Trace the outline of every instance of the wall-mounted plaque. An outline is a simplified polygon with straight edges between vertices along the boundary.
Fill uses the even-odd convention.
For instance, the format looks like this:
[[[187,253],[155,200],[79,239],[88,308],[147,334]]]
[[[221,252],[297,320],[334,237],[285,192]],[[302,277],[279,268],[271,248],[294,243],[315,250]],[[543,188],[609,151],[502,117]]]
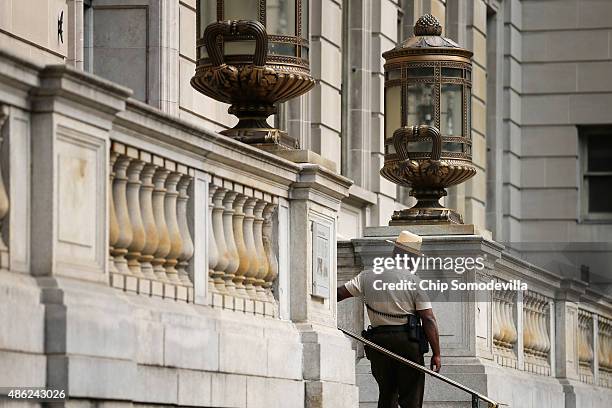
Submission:
[[[325,298],[329,298],[330,286],[331,255],[331,226],[314,221],[312,221],[312,243],[313,247],[312,264],[312,294],[319,297]]]

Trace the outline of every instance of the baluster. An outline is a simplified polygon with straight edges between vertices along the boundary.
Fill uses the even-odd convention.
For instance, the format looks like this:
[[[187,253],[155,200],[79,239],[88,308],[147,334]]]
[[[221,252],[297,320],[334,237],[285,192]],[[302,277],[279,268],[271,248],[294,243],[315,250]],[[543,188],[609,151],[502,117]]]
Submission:
[[[224,208],[222,215],[223,227],[225,242],[227,250],[228,264],[225,270],[224,277],[225,285],[229,293],[236,293],[236,289],[234,280],[239,266],[240,260],[237,249],[235,239],[233,228],[233,220],[234,212],[233,203],[238,193],[229,190],[225,195],[222,201]]]
[[[184,174],[178,184],[177,214],[180,233],[182,238],[182,251],[178,258],[178,262],[177,267],[179,278],[184,285],[191,287],[193,286],[192,282],[187,271],[189,261],[192,257],[194,253],[194,246],[189,229],[187,217],[187,206],[189,198],[188,190],[192,180],[191,176]]]
[[[159,239],[152,263],[154,272],[158,280],[162,282],[168,282],[168,278],[164,266],[167,254],[169,253],[171,245],[168,229],[166,222],[164,209],[166,190],[165,185],[166,179],[170,172],[166,169],[162,167],[158,167],[153,178],[154,188],[152,198],[153,212]]]
[[[127,170],[128,181],[126,190],[128,213],[131,224],[132,234],[132,239],[128,248],[128,252],[126,256],[128,265],[133,275],[140,278],[144,277],[140,266],[139,259],[145,244],[145,233],[141,215],[140,201],[139,196],[141,183],[140,178],[140,174],[145,164],[142,160],[132,159]]]
[[[237,293],[243,295],[247,294],[244,283],[245,279],[245,275],[248,271],[250,262],[245,242],[243,225],[245,216],[243,208],[248,197],[242,194],[238,194],[233,203],[234,213],[232,227],[237,251],[239,259],[239,265],[234,278]]]
[[[551,345],[550,342],[550,337],[548,331],[548,317],[549,305],[547,299],[543,298],[541,302],[540,310],[541,312],[541,321],[540,319],[542,333],[544,342],[544,346],[543,352],[545,357],[548,357]]]
[[[262,299],[266,299],[265,290],[263,286],[265,283],[265,278],[268,273],[269,265],[263,242],[263,224],[264,220],[263,215],[263,211],[267,204],[264,200],[258,200],[254,209],[254,217],[255,215],[253,230],[258,261],[258,268],[254,283],[257,294],[257,298]]]
[[[177,284],[181,284],[176,267],[180,255],[182,251],[182,239],[177,219],[177,199],[178,195],[177,186],[178,182],[182,176],[179,172],[171,172],[166,181],[166,192],[164,204],[165,210],[165,215],[170,241],[170,249],[165,260],[164,267],[167,275],[170,282]]]
[[[113,190],[115,174],[114,166],[119,153],[112,151],[110,152],[109,169],[109,180],[108,193],[109,201],[108,199],[109,213],[109,271],[112,275],[118,273],[113,254],[114,248],[119,237],[119,225],[118,225],[113,197]]]
[[[209,226],[208,235],[208,250],[209,282],[209,289],[213,292],[218,290],[217,284],[223,284],[223,279],[219,283],[217,279],[221,278],[216,271],[216,267],[219,258],[218,253],[212,219],[213,221],[213,210],[214,206],[213,197],[218,187],[211,183],[209,184],[208,228]]]
[[[525,352],[529,354],[533,354],[533,333],[531,321],[531,313],[532,301],[530,293],[526,293],[524,300],[524,335],[523,333],[524,348]]]
[[[128,167],[131,160],[128,156],[119,155],[115,163],[115,174],[113,188],[113,197],[118,227],[118,237],[114,244],[112,253],[115,259],[115,264],[119,273],[127,276],[131,275],[125,256],[128,252],[128,247],[132,240],[132,232],[127,203],[127,193],[126,188],[128,179],[126,173]]]
[[[499,314],[500,308],[499,291],[495,290],[493,293],[493,305],[492,303],[493,311],[493,338],[496,345],[499,345],[502,338],[502,325],[500,313]]]
[[[229,264],[229,260],[223,227],[223,214],[224,208],[222,204],[223,199],[228,190],[218,186],[213,196],[212,224],[213,224],[214,235],[216,242],[218,258],[215,268],[215,285],[220,292],[227,293],[227,288],[225,284],[225,270]]]
[[[143,226],[145,233],[145,244],[141,251],[141,254],[139,259],[142,272],[145,277],[152,280],[156,279],[152,264],[160,239],[154,215],[153,204],[152,200],[154,187],[153,180],[157,167],[156,165],[149,163],[144,166],[141,175],[140,204]]]
[[[254,224],[254,209],[258,199],[249,196],[244,205],[244,212],[245,214],[243,224],[243,233],[249,261],[249,267],[245,275],[245,288],[250,297],[255,297],[256,293],[254,284],[259,268],[259,263],[253,228]]]
[[[507,292],[507,318],[509,325],[510,336],[509,343],[509,348],[513,348],[514,343],[515,344],[518,337],[518,333],[516,327],[514,319],[514,292]]]
[[[273,284],[278,276],[278,261],[274,250],[272,236],[273,229],[272,218],[274,212],[276,208],[276,204],[268,203],[264,209],[263,215],[264,219],[263,230],[263,244],[267,256],[269,268],[268,269],[268,273],[264,279],[264,288],[266,292],[267,299],[273,303],[275,300],[272,290]]]
[[[1,171],[1,165],[0,168],[0,233],[2,229],[4,219],[8,213],[10,204],[9,198],[6,189],[3,175]],[[8,251],[8,247],[4,241],[1,233],[0,234],[0,267],[5,268],[9,268]],[[3,142],[2,134],[2,130],[5,122],[9,117],[7,109],[5,108],[0,111],[0,148]]]

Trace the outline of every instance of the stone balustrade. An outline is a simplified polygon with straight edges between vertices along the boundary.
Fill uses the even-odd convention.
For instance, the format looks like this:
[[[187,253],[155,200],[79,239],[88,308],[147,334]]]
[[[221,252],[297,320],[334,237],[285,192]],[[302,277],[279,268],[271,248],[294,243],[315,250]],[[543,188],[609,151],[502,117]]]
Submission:
[[[193,255],[194,247],[187,219],[187,207],[189,199],[189,190],[193,177],[193,170],[176,162],[114,141],[110,150],[109,233],[109,246],[110,252],[109,267],[112,286],[128,291],[186,301],[193,301],[193,284],[188,272],[189,262]]]
[[[551,346],[549,329],[550,309],[550,299],[533,291],[527,291],[523,297],[523,343],[525,359],[525,370],[538,374],[549,376],[551,374],[550,365],[550,354]]]
[[[492,295],[493,336],[494,350],[494,355],[497,362],[502,365],[516,368],[517,364],[517,359],[515,347],[518,337],[515,318],[515,306],[516,292],[496,290]]]
[[[214,177],[209,185],[209,214],[210,224],[208,245],[209,257],[209,287],[212,294],[212,306],[272,316],[278,315],[278,310],[273,291],[273,286],[278,275],[277,243],[273,234],[273,218],[276,211],[278,199],[271,195],[219,177]]]
[[[598,322],[598,352],[599,374],[599,386],[612,387],[612,320],[604,317],[599,317]]]

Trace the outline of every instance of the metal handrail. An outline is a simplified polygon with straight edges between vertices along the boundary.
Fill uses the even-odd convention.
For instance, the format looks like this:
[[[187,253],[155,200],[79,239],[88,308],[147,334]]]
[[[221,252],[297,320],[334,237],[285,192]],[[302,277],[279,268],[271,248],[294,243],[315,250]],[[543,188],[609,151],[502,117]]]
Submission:
[[[338,329],[348,336],[363,343],[372,348],[381,352],[386,355],[417,370],[432,376],[450,385],[460,389],[472,395],[472,408],[478,408],[480,399],[488,403],[488,408],[498,408],[504,404],[499,403],[476,391],[436,372],[417,363],[409,360],[386,349],[350,331],[340,328]]]

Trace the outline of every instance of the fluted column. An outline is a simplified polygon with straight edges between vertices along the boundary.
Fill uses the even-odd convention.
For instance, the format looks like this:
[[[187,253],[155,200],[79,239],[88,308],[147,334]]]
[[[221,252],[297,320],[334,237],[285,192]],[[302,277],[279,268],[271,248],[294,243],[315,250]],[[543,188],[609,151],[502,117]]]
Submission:
[[[273,233],[272,217],[276,208],[276,204],[268,203],[264,209],[263,214],[264,219],[263,228],[263,242],[264,248],[268,262],[268,272],[264,279],[264,288],[266,292],[266,296],[269,301],[274,302],[275,300],[274,295],[272,291],[272,287],[278,275],[278,261],[274,249],[272,233]]]
[[[189,229],[187,217],[187,206],[189,198],[188,191],[189,186],[192,180],[192,177],[188,175],[183,175],[178,184],[177,213],[178,222],[182,243],[182,251],[178,258],[177,270],[179,278],[184,285],[189,286],[193,286],[192,282],[187,271],[189,261],[192,257],[194,253],[194,246]]]
[[[141,268],[139,260],[143,248],[145,244],[145,233],[144,226],[142,221],[139,196],[141,183],[140,178],[140,174],[145,164],[143,161],[133,159],[128,167],[127,172],[128,177],[126,194],[128,211],[132,232],[132,239],[128,248],[128,252],[126,256],[128,262],[128,266],[134,276],[144,278]]]
[[[234,281],[237,294],[246,295],[246,291],[244,283],[246,274],[249,268],[250,261],[249,259],[245,242],[243,226],[245,214],[243,208],[248,197],[242,194],[238,194],[233,203],[234,213],[232,222],[234,238],[239,261],[239,265],[234,277]]]
[[[115,162],[115,175],[113,187],[113,197],[118,226],[118,236],[113,246],[113,255],[115,259],[115,264],[119,273],[126,275],[131,275],[125,256],[128,252],[128,247],[132,240],[132,232],[127,203],[127,169],[131,160],[129,157],[120,155]]]
[[[178,258],[182,251],[182,239],[180,230],[178,225],[177,214],[177,198],[178,196],[177,185],[182,175],[177,172],[171,172],[166,181],[166,192],[164,204],[165,216],[168,229],[168,233],[170,241],[170,249],[165,260],[164,267],[167,275],[170,282],[180,284],[181,282],[178,276],[178,272],[176,266],[178,262]]]
[[[164,282],[168,282],[168,278],[164,266],[167,254],[169,253],[171,245],[168,229],[165,218],[165,210],[164,210],[166,190],[165,185],[166,179],[170,173],[166,168],[159,167],[156,171],[153,178],[154,188],[152,196],[153,213],[158,234],[159,240],[152,263],[154,272],[158,280]]]
[[[109,166],[109,184],[108,188],[109,222],[109,271],[111,274],[119,272],[115,264],[115,260],[113,255],[114,247],[119,237],[119,228],[116,215],[113,197],[113,188],[115,175],[114,166],[119,153],[111,151],[110,153]]]
[[[253,227],[254,227],[254,209],[258,199],[249,196],[244,205],[244,212],[245,214],[243,224],[243,232],[247,254],[249,261],[249,266],[247,271],[245,274],[245,288],[250,297],[256,297],[256,290],[254,285],[259,269],[259,262],[257,250],[255,242]]]
[[[265,278],[268,273],[269,265],[263,242],[263,224],[264,220],[263,215],[263,211],[267,204],[264,200],[258,200],[254,209],[254,217],[253,233],[254,235],[258,261],[258,266],[257,273],[254,284],[256,288],[257,297],[261,299],[266,299],[264,286],[265,282]]]
[[[153,164],[146,164],[141,173],[140,204],[143,226],[145,234],[145,244],[141,251],[141,254],[139,259],[142,273],[147,279],[155,279],[156,276],[153,270],[152,262],[159,243],[159,235],[154,216],[152,199],[154,190],[153,177],[156,171],[157,166]]]
[[[216,271],[216,267],[219,258],[218,253],[218,249],[216,243],[216,238],[214,232],[214,227],[212,222],[214,205],[213,197],[218,187],[211,183],[210,182],[209,187],[208,224],[208,256],[209,278],[209,289],[211,292],[217,290],[217,283],[223,284],[223,279],[219,282],[217,281],[221,278]]]
[[[223,214],[224,210],[223,203],[223,199],[228,190],[218,186],[213,196],[213,201],[212,220],[214,235],[216,242],[218,259],[215,268],[215,287],[221,292],[227,292],[227,289],[225,285],[225,272],[230,262],[225,241],[225,237],[223,225]]]

